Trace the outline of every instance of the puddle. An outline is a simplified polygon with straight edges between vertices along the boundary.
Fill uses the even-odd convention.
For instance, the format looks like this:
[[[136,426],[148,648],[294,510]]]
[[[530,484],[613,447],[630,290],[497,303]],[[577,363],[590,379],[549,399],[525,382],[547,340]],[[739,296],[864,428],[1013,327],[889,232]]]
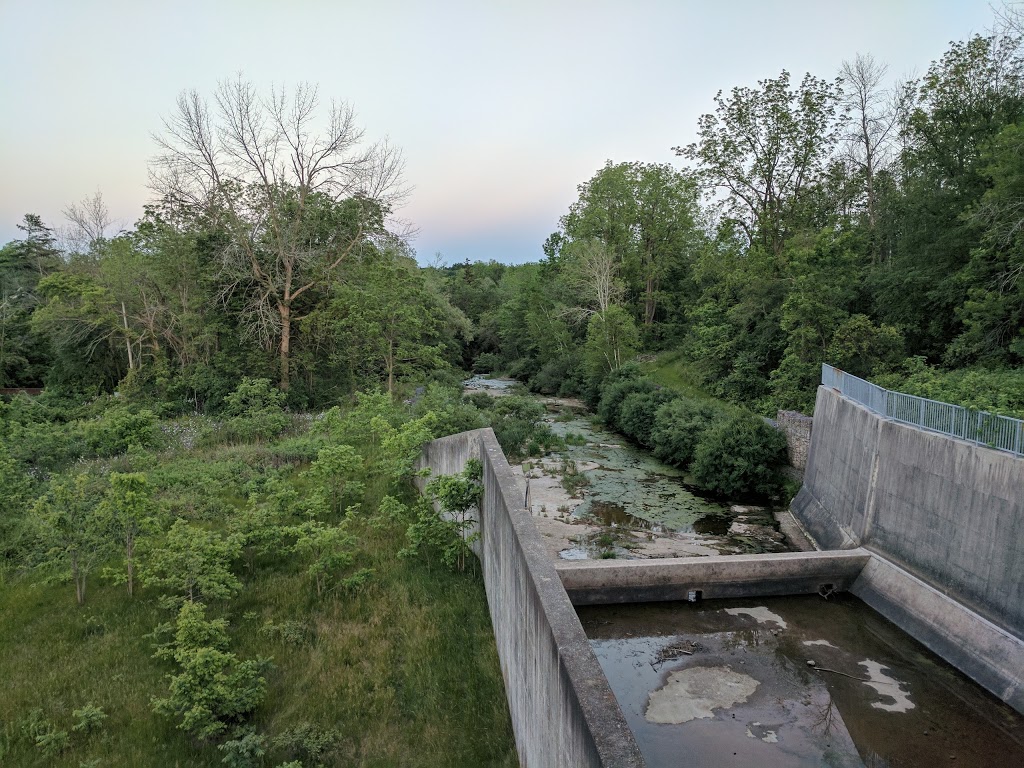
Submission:
[[[1004,705],[855,598],[839,594],[827,600],[815,596],[577,608],[588,637],[649,766],[676,765],[684,754],[689,764],[716,766],[887,766],[891,768],[944,765],[973,768],[1024,764],[1024,717]]]
[[[694,521],[693,526],[693,531],[699,534],[721,536],[727,534],[730,528],[732,521],[730,517],[719,515],[707,515]]]

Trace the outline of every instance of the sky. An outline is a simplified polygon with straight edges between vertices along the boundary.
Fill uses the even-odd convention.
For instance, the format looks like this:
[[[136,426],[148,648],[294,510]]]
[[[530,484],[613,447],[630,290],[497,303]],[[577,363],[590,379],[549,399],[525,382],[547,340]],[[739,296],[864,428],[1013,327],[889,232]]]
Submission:
[[[988,0],[618,0],[497,0],[406,2],[387,0],[177,0],[157,3],[144,0],[0,0],[0,244],[21,236],[16,226],[26,212],[38,213],[51,226],[65,225],[61,210],[100,191],[117,222],[130,228],[153,195],[147,186],[147,164],[155,153],[154,141],[180,92],[193,89],[210,97],[219,82],[240,73],[262,90],[304,82],[317,85],[322,98],[349,101],[370,138],[387,137],[405,153],[407,183],[415,189],[399,214],[418,229],[413,244],[420,263],[489,260],[516,263],[541,259],[541,244],[577,196],[577,188],[608,161],[684,164],[670,149],[694,141],[698,116],[713,110],[715,93],[790,71],[796,83],[805,72],[831,79],[844,61],[864,52],[887,64],[893,79],[921,73],[953,42],[987,30],[995,16]]]

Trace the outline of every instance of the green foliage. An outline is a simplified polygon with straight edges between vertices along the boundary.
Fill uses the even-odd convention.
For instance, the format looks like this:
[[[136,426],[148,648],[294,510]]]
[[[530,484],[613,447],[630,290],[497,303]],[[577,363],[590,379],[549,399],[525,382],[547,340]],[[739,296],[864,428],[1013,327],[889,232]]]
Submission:
[[[306,474],[316,485],[318,492],[322,493],[331,512],[338,513],[342,510],[342,502],[345,497],[353,498],[362,494],[365,485],[361,482],[351,477],[363,469],[364,459],[350,445],[331,445],[321,448]]]
[[[73,710],[72,714],[76,721],[71,730],[77,733],[91,734],[99,730],[108,716],[102,708],[89,703],[80,708]]]
[[[226,731],[229,723],[241,720],[261,704],[266,694],[266,681],[263,675],[270,663],[267,659],[241,661],[229,651],[226,624],[223,620],[207,620],[204,605],[187,601],[180,608],[176,619],[174,640],[171,645],[158,651],[159,657],[172,659],[178,667],[178,672],[169,676],[169,696],[153,699],[154,712],[177,719],[177,728],[188,732],[200,739],[210,739]]]
[[[707,430],[714,424],[725,417],[722,410],[707,402],[680,397],[662,405],[656,411],[651,435],[655,457],[680,467],[688,468],[693,460],[697,447],[702,441]]]
[[[651,392],[634,392],[626,396],[622,401],[617,420],[622,433],[637,443],[648,448],[654,447],[654,430],[657,419],[656,414],[661,407],[672,402],[678,397],[674,392],[664,389],[658,389]]]
[[[85,423],[84,435],[87,446],[97,456],[115,456],[126,452],[131,448],[148,448],[155,445],[159,434],[157,417],[152,411],[144,410],[133,412],[124,407],[114,407],[105,411],[99,420]]]
[[[97,511],[101,491],[94,479],[82,472],[71,478],[63,478],[54,482],[47,493],[37,501],[32,510],[32,521],[38,541],[37,557],[40,565],[62,577],[71,579],[75,586],[76,599],[79,605],[85,602],[88,577],[92,571],[110,552],[110,541],[104,519]]]
[[[780,481],[776,468],[786,461],[786,441],[783,434],[755,416],[747,414],[740,414],[716,422],[709,427],[695,450],[692,468],[694,478],[702,487],[727,497],[753,493],[762,496],[772,496],[780,490]]]
[[[273,740],[273,747],[284,752],[289,757],[296,758],[295,765],[324,767],[328,762],[337,757],[343,741],[343,734],[336,729],[322,727],[310,722],[303,722],[287,729]]]
[[[621,429],[620,419],[623,403],[628,396],[635,394],[653,394],[656,390],[656,386],[649,379],[633,378],[609,379],[606,386],[602,388],[597,410],[598,417],[606,424],[615,429]]]
[[[223,764],[231,768],[258,768],[262,763],[262,759],[266,753],[267,738],[251,729],[242,727],[235,730],[233,738],[218,745],[217,749],[223,753]]]
[[[256,440],[268,440],[278,435],[288,426],[290,419],[282,410],[287,395],[275,388],[269,379],[261,378],[256,379],[244,378],[233,391],[224,398],[223,413],[227,418],[225,425],[228,430],[229,440],[248,442]]]
[[[407,529],[409,547],[403,553],[410,555],[420,551],[427,546],[439,549],[443,561],[460,572],[464,571],[467,557],[471,552],[471,544],[479,539],[479,531],[471,531],[477,522],[473,514],[477,509],[483,493],[481,462],[470,458],[461,474],[437,477],[426,486],[426,494],[440,509],[435,510],[433,505],[420,503],[416,510],[416,519]]]
[[[920,357],[907,359],[899,370],[890,374],[874,377],[873,382],[888,389],[1002,415],[1024,418],[1024,369],[994,369],[973,368],[947,372],[926,364]]]
[[[121,473],[113,472],[110,476],[110,485],[97,512],[103,517],[112,536],[123,548],[125,563],[124,581],[127,585],[128,594],[132,596],[134,589],[135,551],[140,539],[158,529],[158,524],[155,518],[149,485],[145,475],[140,473]]]
[[[31,497],[32,486],[27,475],[10,455],[5,445],[0,441],[0,573],[4,570],[6,565],[23,553],[27,533],[26,526],[26,513]]]
[[[227,599],[241,590],[241,583],[231,570],[231,562],[240,555],[241,542],[237,536],[226,536],[178,519],[171,527],[162,543],[154,547],[148,556],[143,571],[143,580],[149,586],[166,590],[174,597],[184,597],[190,602],[202,599]]]
[[[593,314],[588,322],[586,340],[584,347],[584,359],[590,379],[599,379],[620,367],[635,356],[639,348],[639,333],[633,320],[621,307],[611,306],[605,312]]]
[[[330,526],[317,521],[307,521],[297,528],[297,535],[293,550],[306,565],[306,572],[313,582],[319,597],[338,588],[355,588],[363,585],[372,573],[367,569],[361,569],[343,578],[341,574],[349,568],[355,560],[358,552],[358,539],[349,532],[344,522],[338,525]]]

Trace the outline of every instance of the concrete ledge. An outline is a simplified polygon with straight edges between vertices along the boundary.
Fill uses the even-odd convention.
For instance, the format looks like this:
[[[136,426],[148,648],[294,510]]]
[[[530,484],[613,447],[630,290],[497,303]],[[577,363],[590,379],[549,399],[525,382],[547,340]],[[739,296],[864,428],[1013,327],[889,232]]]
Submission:
[[[850,589],[852,593],[927,647],[1018,711],[1024,713],[1024,642],[899,567],[876,555],[873,555]]]
[[[632,734],[551,561],[524,502],[522,491],[491,429],[482,429],[442,438],[425,445],[418,468],[430,467],[433,475],[459,473],[469,458],[479,458],[483,465],[484,497],[481,506],[479,551],[489,609],[505,685],[520,764],[530,768],[588,766],[611,768],[642,768],[644,763]]]
[[[638,560],[609,560],[565,561],[556,564],[555,568],[571,601],[576,605],[686,600],[690,591],[699,590],[703,599],[764,596],[817,593],[824,584],[837,591],[848,590],[869,560],[871,554],[862,549],[850,550]]]

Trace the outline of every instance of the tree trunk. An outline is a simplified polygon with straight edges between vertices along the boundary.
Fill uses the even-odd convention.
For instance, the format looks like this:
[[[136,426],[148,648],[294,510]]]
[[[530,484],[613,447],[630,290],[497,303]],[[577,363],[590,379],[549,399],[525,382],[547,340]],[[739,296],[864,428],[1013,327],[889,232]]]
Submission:
[[[131,341],[129,334],[129,327],[127,319],[126,310],[124,302],[121,302],[122,317],[125,333],[125,338],[127,350],[129,369],[134,369],[134,359]]]
[[[654,320],[655,313],[654,280],[653,276],[648,276],[646,281],[645,292],[645,310],[644,325],[651,326]]]
[[[394,354],[394,343],[390,340],[388,344],[388,349],[386,357],[386,365],[388,373],[388,385],[387,390],[390,396],[394,394],[394,369],[395,365]]]
[[[126,538],[126,554],[127,576],[127,590],[129,596],[133,596],[133,586],[134,564],[133,560],[134,542],[134,537],[129,534]]]
[[[284,392],[289,391],[290,381],[290,372],[289,368],[290,356],[290,329],[291,323],[290,310],[290,306],[283,304],[279,304],[279,311],[282,324],[281,331],[280,354],[280,389]]]

